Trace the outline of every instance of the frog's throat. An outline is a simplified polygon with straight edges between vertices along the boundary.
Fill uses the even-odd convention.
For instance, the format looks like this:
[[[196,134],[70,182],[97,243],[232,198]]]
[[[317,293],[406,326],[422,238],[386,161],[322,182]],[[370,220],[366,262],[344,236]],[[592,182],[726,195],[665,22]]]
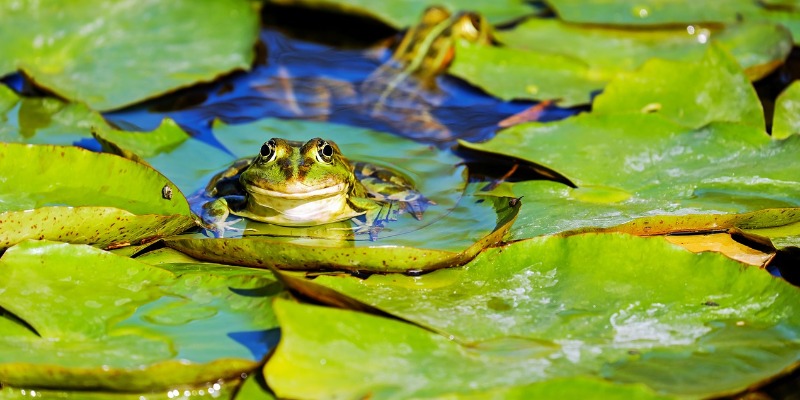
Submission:
[[[336,190],[328,188],[312,191],[302,195],[281,193],[257,188],[250,188],[248,199],[248,211],[236,213],[250,218],[279,225],[296,226],[310,226],[345,220],[362,214],[365,212],[355,210],[350,206],[348,192],[343,184],[333,186]]]
[[[246,191],[258,201],[258,203],[263,204],[272,198],[279,199],[309,201],[328,197],[332,197],[338,194],[347,194],[347,184],[343,182],[336,185],[313,190],[305,191],[285,192],[266,189],[254,186],[247,186]]]

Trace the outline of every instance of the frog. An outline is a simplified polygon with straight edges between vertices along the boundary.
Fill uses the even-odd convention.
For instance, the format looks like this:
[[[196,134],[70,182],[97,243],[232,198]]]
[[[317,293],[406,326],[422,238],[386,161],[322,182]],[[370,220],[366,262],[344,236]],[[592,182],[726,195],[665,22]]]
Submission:
[[[283,226],[313,226],[351,220],[357,225],[353,229],[356,234],[366,234],[374,241],[387,222],[396,220],[398,215],[407,212],[421,221],[425,208],[434,203],[416,190],[410,179],[388,168],[365,162],[352,162],[345,157],[335,142],[317,137],[304,142],[273,138],[263,143],[257,155],[237,160],[227,169],[215,175],[204,190],[204,197],[214,199],[203,204],[200,214],[202,226],[218,237],[223,237],[226,230],[239,230],[231,226],[242,219],[229,220],[230,214],[251,220]]]
[[[494,43],[489,24],[480,14],[473,12],[462,12],[452,13],[441,6],[431,6],[424,11],[418,22],[393,41],[397,43],[389,57],[360,82],[338,81],[320,77],[293,76],[290,70],[279,64],[277,76],[255,87],[265,96],[272,99],[280,99],[287,117],[320,120],[327,120],[334,108],[351,108],[372,119],[378,119],[393,129],[410,136],[435,141],[451,141],[453,134],[433,113],[433,108],[440,105],[445,97],[437,82],[437,78],[446,73],[455,56],[455,42],[462,39],[473,43],[490,45]],[[374,49],[367,52],[371,58],[380,53]]]

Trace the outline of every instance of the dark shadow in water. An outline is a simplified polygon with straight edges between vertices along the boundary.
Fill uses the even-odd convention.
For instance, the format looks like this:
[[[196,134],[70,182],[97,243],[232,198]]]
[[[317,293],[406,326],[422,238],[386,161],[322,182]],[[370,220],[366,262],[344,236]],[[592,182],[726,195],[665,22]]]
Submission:
[[[277,345],[280,339],[280,328],[273,328],[273,329],[258,331],[254,331],[232,332],[228,334],[230,338],[246,347],[252,354],[255,360],[260,360],[267,356]]]

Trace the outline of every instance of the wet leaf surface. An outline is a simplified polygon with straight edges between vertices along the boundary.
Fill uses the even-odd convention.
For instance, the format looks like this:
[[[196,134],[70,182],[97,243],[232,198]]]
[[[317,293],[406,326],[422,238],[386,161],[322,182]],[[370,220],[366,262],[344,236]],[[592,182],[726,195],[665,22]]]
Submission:
[[[791,33],[782,26],[768,23],[740,23],[723,26],[708,24],[673,27],[651,27],[640,29],[629,27],[571,24],[555,19],[529,19],[510,30],[497,32],[498,39],[507,47],[528,50],[571,57],[584,63],[596,73],[609,79],[620,73],[636,69],[653,57],[677,61],[699,61],[713,39],[729,51],[753,80],[761,78],[775,68],[786,58],[793,45]]]
[[[794,82],[785,89],[778,97],[776,103],[772,128],[772,137],[776,139],[783,139],[796,134],[800,133],[800,83]]]
[[[0,352],[0,371],[4,384],[20,387],[102,388],[129,391],[149,391],[184,384],[197,384],[238,375],[255,367],[275,343],[277,325],[270,307],[271,298],[281,292],[281,286],[268,271],[173,264],[159,268],[86,246],[52,242],[26,241],[6,251],[0,262],[4,290],[0,295],[0,307],[13,313],[40,335],[24,330],[7,318],[1,318],[3,348]],[[264,287],[275,287],[266,293]]]
[[[194,224],[186,200],[176,187],[169,199],[163,196],[163,187],[175,187],[164,176],[149,168],[116,156],[95,153],[73,147],[3,143],[0,147],[0,167],[4,172],[4,191],[0,192],[1,210],[0,246],[6,247],[27,238],[59,240],[93,244],[103,247],[113,244],[125,245],[181,232]]]
[[[559,377],[601,376],[614,382],[641,382],[662,393],[703,397],[735,392],[793,366],[800,355],[800,315],[794,310],[800,295],[797,288],[756,268],[748,268],[719,254],[693,254],[656,237],[647,239],[618,234],[589,234],[565,238],[543,237],[488,250],[462,268],[443,270],[417,277],[394,274],[371,276],[364,280],[347,275],[320,276],[312,280],[391,314],[439,333],[440,337],[406,323],[355,313],[279,302],[275,307],[285,337],[266,367],[267,380],[279,396],[309,398],[323,390],[351,397],[370,393],[377,398],[414,395],[423,397],[450,392],[506,388]]]
[[[118,108],[184,86],[212,79],[230,71],[250,67],[258,26],[258,11],[251,1],[227,0],[207,2],[177,1],[166,3],[155,1],[119,1],[87,0],[74,3],[65,8],[58,4],[20,3],[3,3],[0,7],[0,23],[9,33],[0,45],[0,51],[5,55],[0,62],[0,76],[21,70],[38,84],[66,98],[83,102],[95,109],[105,110]],[[103,10],[103,18],[97,19],[97,10]]]
[[[641,234],[656,234],[674,231],[723,229],[732,225],[750,229],[788,224],[800,219],[799,165],[796,156],[800,150],[800,141],[794,137],[776,142],[759,129],[742,125],[717,123],[695,130],[680,127],[655,114],[604,115],[584,114],[571,119],[549,124],[531,123],[510,128],[486,144],[464,144],[471,148],[513,156],[539,163],[562,173],[578,185],[576,189],[545,181],[520,182],[513,185],[514,194],[524,197],[524,207],[511,234],[519,238],[589,228],[605,228],[623,224],[638,218],[645,218],[620,227],[623,231]]]
[[[4,142],[13,142],[35,144],[71,145],[90,137],[91,128],[107,125],[99,113],[94,112],[84,105],[79,103],[68,103],[52,97],[21,97],[4,85],[0,85],[0,133],[0,139]]]
[[[638,72],[613,80],[597,98],[593,105],[593,114],[616,114],[628,112],[657,113],[682,125],[699,128],[713,121],[740,122],[761,128],[765,126],[763,111],[755,91],[737,63],[721,46],[711,45],[707,50],[703,58],[698,62],[691,63],[670,61],[652,60],[644,64]]]

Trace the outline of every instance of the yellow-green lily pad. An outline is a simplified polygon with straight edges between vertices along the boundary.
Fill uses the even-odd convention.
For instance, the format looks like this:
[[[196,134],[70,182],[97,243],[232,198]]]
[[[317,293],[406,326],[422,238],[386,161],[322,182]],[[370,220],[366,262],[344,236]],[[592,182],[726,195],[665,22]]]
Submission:
[[[279,397],[306,398],[322,392],[351,398],[371,393],[374,398],[433,397],[442,393],[491,390],[570,377],[601,377],[616,383],[643,383],[660,393],[693,397],[711,397],[735,392],[794,367],[800,358],[800,314],[796,309],[800,291],[786,282],[715,253],[693,254],[660,238],[642,238],[620,234],[591,234],[566,237],[541,237],[487,250],[464,267],[437,271],[416,278],[399,274],[373,275],[364,280],[344,274],[317,276],[313,281],[400,318],[399,322],[340,310],[323,309],[280,302],[275,310],[283,330],[282,342],[266,367],[267,381]],[[400,321],[409,321],[427,329],[420,329]]]
[[[33,387],[94,389],[101,388],[122,391],[148,391],[211,382],[224,378],[238,377],[241,373],[253,369],[275,344],[277,337],[277,326],[270,307],[273,296],[281,291],[263,291],[268,287],[280,287],[274,276],[267,271],[238,268],[233,271],[175,265],[159,268],[87,246],[53,242],[27,241],[7,250],[0,261],[2,288],[0,306],[25,322],[32,331],[21,329],[19,324],[5,316],[1,317],[0,375],[4,384],[21,388]]]
[[[697,24],[685,26],[665,26],[636,29],[632,27],[572,24],[555,19],[531,18],[510,30],[496,32],[498,39],[507,47],[572,57],[588,65],[595,73],[610,79],[622,72],[635,70],[652,57],[678,61],[696,61],[702,58],[705,50],[713,40],[729,51],[744,69],[751,80],[757,80],[778,67],[788,55],[793,45],[791,33],[781,25],[770,23],[738,23],[721,26],[712,24]]]
[[[800,133],[800,82],[796,81],[791,84],[778,96],[775,106],[772,128],[772,137],[776,139],[783,139],[796,134]]]
[[[763,111],[755,90],[735,60],[719,45],[713,44],[707,48],[704,58],[696,62],[682,62],[654,59],[645,63],[639,71],[621,76],[610,83],[593,103],[593,114],[609,114],[630,112],[655,113],[665,116],[682,125],[698,128],[714,121],[740,122],[761,128],[765,126]]]
[[[90,138],[92,127],[103,126],[107,124],[100,114],[79,103],[68,103],[52,97],[21,97],[6,86],[0,84],[0,142],[16,142],[34,144],[44,144],[71,145],[83,139]]]
[[[700,129],[683,128],[656,114],[605,115],[583,114],[576,117],[553,123],[531,123],[510,128],[485,144],[461,144],[473,149],[516,157],[542,164],[561,173],[574,182],[579,188],[571,188],[553,182],[537,181],[515,183],[512,188],[517,196],[524,196],[524,204],[512,233],[517,238],[592,228],[608,228],[634,221],[632,226],[620,226],[620,230],[641,234],[660,234],[677,231],[725,229],[735,225],[744,228],[772,227],[796,222],[800,216],[800,158],[800,135],[780,141],[773,140],[759,128],[739,124],[714,123]]]
[[[114,155],[96,153],[74,147],[9,143],[0,143],[0,168],[3,172],[3,189],[0,193],[0,246],[7,247],[28,238],[57,240],[93,244],[101,247],[118,246],[149,240],[183,231],[194,224],[187,201],[179,189],[162,175],[148,167]]]
[[[492,24],[505,23],[531,15],[540,10],[533,5],[522,0],[479,0],[475,1],[455,0],[407,0],[399,2],[388,1],[374,2],[367,0],[271,0],[271,2],[279,4],[301,5],[311,8],[325,9],[354,14],[377,19],[388,25],[399,29],[408,27],[417,23],[424,10],[431,6],[441,6],[453,12],[464,11],[476,11],[480,13]]]
[[[37,84],[65,98],[86,103],[92,108],[102,110],[114,109],[199,82],[209,81],[231,70],[248,68],[253,58],[253,46],[257,39],[259,16],[257,4],[246,0],[193,1],[181,0],[167,2],[153,1],[125,1],[81,0],[68,3],[4,2],[0,5],[0,22],[6,33],[0,45],[0,76],[21,70]],[[103,18],[98,18],[98,10],[103,10]]]

